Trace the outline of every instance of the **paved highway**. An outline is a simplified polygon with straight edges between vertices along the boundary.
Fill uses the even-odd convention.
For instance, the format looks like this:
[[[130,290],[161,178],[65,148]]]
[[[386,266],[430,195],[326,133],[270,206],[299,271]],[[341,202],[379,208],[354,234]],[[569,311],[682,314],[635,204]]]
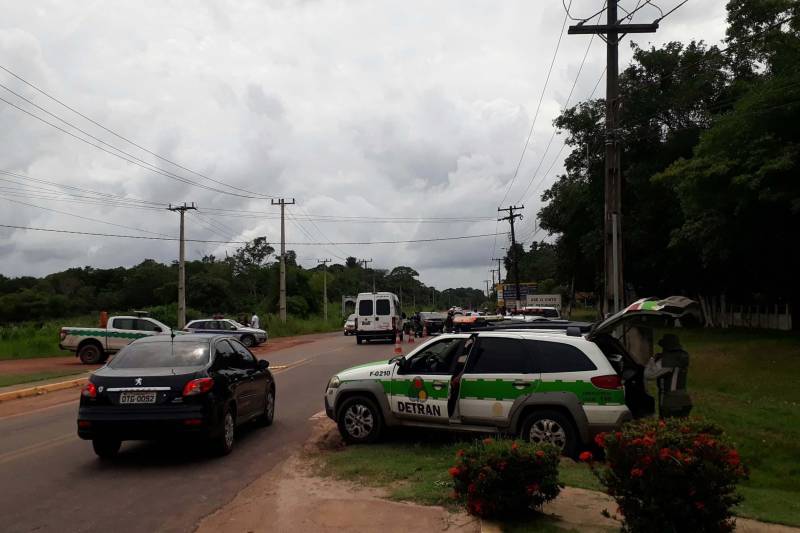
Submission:
[[[234,453],[224,458],[212,458],[183,444],[125,442],[118,458],[108,464],[97,459],[89,442],[80,440],[76,434],[77,390],[62,391],[31,400],[19,400],[0,406],[0,526],[4,532],[73,532],[111,530],[116,533],[161,531],[180,532],[192,531],[199,520],[233,499],[237,492],[285,458],[308,438],[311,426],[309,418],[323,409],[322,398],[325,385],[332,374],[343,368],[392,356],[392,344],[365,344],[357,347],[354,338],[332,334],[315,336],[311,342],[272,352],[265,356],[273,366],[287,365],[275,371],[277,388],[276,422],[269,428],[247,428],[240,432]]]

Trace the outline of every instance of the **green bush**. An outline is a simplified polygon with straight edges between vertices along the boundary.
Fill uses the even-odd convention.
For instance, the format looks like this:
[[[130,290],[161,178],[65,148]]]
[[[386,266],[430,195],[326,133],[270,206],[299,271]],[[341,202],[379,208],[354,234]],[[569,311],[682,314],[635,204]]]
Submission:
[[[493,517],[508,518],[522,515],[541,508],[542,504],[555,498],[560,492],[558,481],[559,450],[551,446],[541,446],[519,441],[486,439],[457,452],[456,463],[449,471],[453,479],[455,497],[466,503],[467,510],[472,514],[482,517]]]
[[[725,532],[733,530],[732,508],[742,499],[736,494],[736,483],[747,476],[747,470],[741,463],[738,452],[727,442],[719,428],[701,419],[670,418],[665,420],[647,419],[626,424],[621,431],[598,435],[594,441],[605,450],[606,460],[605,466],[594,466],[595,472],[607,493],[615,499],[624,518],[623,531],[635,533],[648,532],[674,533],[687,531],[698,532]],[[591,458],[583,454],[581,459],[586,460]]]

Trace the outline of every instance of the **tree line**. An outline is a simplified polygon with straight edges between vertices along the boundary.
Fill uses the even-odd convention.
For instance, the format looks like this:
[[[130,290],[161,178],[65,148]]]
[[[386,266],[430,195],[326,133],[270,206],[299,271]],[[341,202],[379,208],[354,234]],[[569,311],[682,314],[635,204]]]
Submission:
[[[727,295],[729,301],[748,303],[793,303],[795,317],[800,299],[800,250],[796,243],[800,206],[800,4],[793,0],[731,0],[727,5],[727,29],[724,49],[698,41],[645,48],[633,45],[633,61],[620,75],[622,114],[617,136],[622,139],[624,285],[628,301],[635,296],[676,294],[699,295]],[[603,267],[603,240],[605,100],[592,98],[566,110],[554,121],[570,151],[565,161],[565,172],[540,196],[546,204],[538,214],[541,227],[555,237],[552,244],[534,242],[529,249],[518,248],[522,278],[546,281],[566,294],[575,290],[600,292]]]
[[[124,312],[176,304],[178,271],[177,262],[166,264],[150,259],[146,259],[136,266],[102,269],[90,267],[73,268],[39,278],[27,276],[12,278],[0,275],[0,323],[39,321],[99,312],[103,310]],[[236,250],[235,254],[222,258],[209,255],[199,260],[186,262],[187,307],[202,314],[222,313],[231,316],[254,312],[277,312],[279,291],[279,268],[274,248],[267,241],[266,237],[259,237]],[[353,296],[373,289],[391,291],[401,296],[404,309],[408,312],[416,310],[441,309],[450,305],[468,307],[484,306],[486,298],[482,290],[470,288],[457,288],[440,291],[419,281],[417,271],[407,265],[388,269],[364,269],[355,257],[348,257],[343,264],[332,264],[327,266],[327,287],[330,315],[335,316],[340,311],[341,296]],[[323,265],[308,270],[297,264],[295,251],[286,251],[287,310],[292,316],[303,317],[323,314]]]

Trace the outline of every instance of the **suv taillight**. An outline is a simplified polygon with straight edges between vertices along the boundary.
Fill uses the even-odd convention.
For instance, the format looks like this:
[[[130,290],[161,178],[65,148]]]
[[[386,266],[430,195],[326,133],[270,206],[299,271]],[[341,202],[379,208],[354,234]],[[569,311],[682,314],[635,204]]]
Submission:
[[[188,382],[184,385],[182,396],[188,396],[206,393],[212,389],[214,382],[212,378],[199,378]]]
[[[616,375],[606,375],[602,376],[598,376],[591,378],[591,382],[595,387],[603,389],[621,389],[623,386],[620,376]]]
[[[66,340],[65,339],[67,335],[67,330],[62,328],[60,331],[59,335],[60,337],[60,341]]]
[[[81,391],[81,396],[89,398],[97,398],[97,389],[94,383],[88,382],[83,387]]]

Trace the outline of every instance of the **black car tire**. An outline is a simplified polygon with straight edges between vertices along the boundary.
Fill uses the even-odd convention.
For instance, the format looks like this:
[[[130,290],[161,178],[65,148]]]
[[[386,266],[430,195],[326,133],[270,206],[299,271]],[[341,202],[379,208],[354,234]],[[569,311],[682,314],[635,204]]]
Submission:
[[[357,336],[356,339],[357,344],[362,344],[363,340],[364,339],[360,336]]]
[[[243,335],[240,339],[241,343],[246,347],[249,348],[254,346],[255,344],[255,338],[251,335]]]
[[[274,386],[270,386],[266,393],[264,412],[257,418],[257,423],[262,426],[269,426],[273,423],[275,408],[275,400],[276,398]]]
[[[97,456],[102,459],[109,459],[115,457],[119,451],[121,446],[121,441],[118,439],[99,437],[92,440],[93,449]]]
[[[338,411],[337,423],[342,439],[351,444],[372,443],[378,441],[383,429],[383,419],[380,410],[372,400],[364,396],[355,396],[344,400]]]
[[[226,407],[223,411],[216,437],[212,437],[211,444],[212,451],[215,455],[222,456],[230,454],[234,446],[236,427],[236,421],[235,414],[230,407]]]
[[[83,364],[101,364],[107,357],[99,344],[95,342],[88,342],[80,348],[77,355]]]
[[[543,409],[539,410],[537,409],[526,416],[521,428],[520,437],[528,442],[537,443],[548,443],[547,437],[560,433],[563,437],[563,446],[561,446],[561,454],[568,457],[574,457],[577,451],[578,445],[578,438],[577,431],[573,423],[569,417],[559,411]],[[544,432],[544,440],[538,440],[532,435],[535,425],[539,433]],[[555,442],[549,442],[557,447],[560,445]]]

